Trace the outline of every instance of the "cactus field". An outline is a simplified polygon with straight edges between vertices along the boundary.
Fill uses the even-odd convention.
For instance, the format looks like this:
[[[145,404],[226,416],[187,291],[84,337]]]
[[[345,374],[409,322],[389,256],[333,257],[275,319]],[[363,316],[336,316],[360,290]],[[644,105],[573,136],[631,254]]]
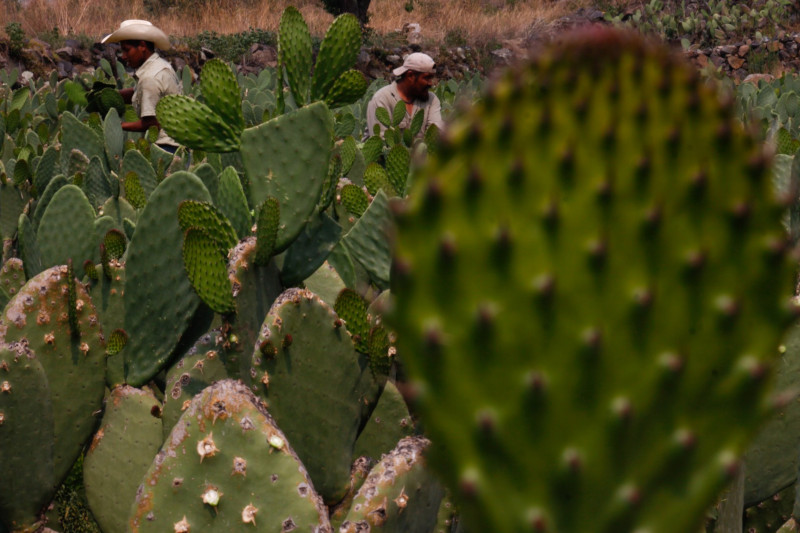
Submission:
[[[134,86],[130,74],[104,61],[93,75],[16,83],[15,73],[5,73],[0,89],[0,301],[0,532],[186,532],[604,533],[797,532],[800,503],[794,504],[800,449],[800,309],[795,298],[800,230],[800,83],[795,76],[731,89],[705,78],[671,50],[628,30],[603,28],[572,34],[490,80],[442,81],[436,89],[448,125],[423,131],[420,114],[404,130],[405,105],[379,113],[385,137],[365,137],[367,102],[378,87],[353,68],[361,43],[360,23],[350,14],[335,18],[316,52],[301,12],[290,6],[281,16],[278,67],[245,77],[218,59],[206,61],[198,80],[182,71],[183,95],[164,97],[156,108],[159,123],[181,146],[174,155],[153,144],[154,134],[125,133],[119,125],[132,114],[116,90]]]

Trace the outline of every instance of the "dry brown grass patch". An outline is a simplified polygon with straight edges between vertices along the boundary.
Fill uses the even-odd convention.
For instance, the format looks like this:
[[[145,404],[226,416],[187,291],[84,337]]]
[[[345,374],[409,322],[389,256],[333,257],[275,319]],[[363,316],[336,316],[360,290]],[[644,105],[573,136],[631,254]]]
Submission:
[[[61,34],[85,35],[96,40],[115,29],[121,20],[132,18],[149,19],[169,34],[178,37],[197,35],[202,31],[212,31],[222,34],[238,33],[253,28],[277,31],[280,15],[286,6],[295,5],[303,14],[313,35],[322,36],[333,18],[324,9],[320,0],[208,0],[204,2],[197,0],[193,8],[166,12],[156,15],[148,13],[143,0],[25,0],[24,7],[18,7],[14,0],[4,0],[0,5],[0,20],[20,22],[29,37],[58,28]],[[405,10],[406,0],[373,0],[370,6],[370,27],[379,35],[386,35],[401,29],[405,23],[416,22],[421,25],[424,38],[429,42],[442,44],[448,35],[458,31],[471,43],[483,43],[524,36],[533,29],[543,27],[553,20],[589,3],[585,0],[562,1],[538,0],[415,0],[415,9],[410,13]]]

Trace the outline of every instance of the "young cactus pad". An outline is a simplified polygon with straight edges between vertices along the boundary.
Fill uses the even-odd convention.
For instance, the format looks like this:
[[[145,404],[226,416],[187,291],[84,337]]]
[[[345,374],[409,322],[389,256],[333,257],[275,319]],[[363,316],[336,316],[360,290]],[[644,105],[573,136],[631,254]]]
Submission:
[[[669,51],[632,34],[599,28],[573,37],[497,81],[485,97],[451,125],[439,150],[419,175],[404,214],[400,216],[391,290],[397,297],[392,323],[398,334],[398,352],[411,376],[422,421],[432,441],[431,459],[462,504],[466,526],[473,531],[683,532],[697,530],[705,511],[737,468],[737,458],[765,413],[768,376],[784,331],[791,321],[792,267],[769,177],[769,163],[758,142],[746,135],[734,117],[732,104]]]

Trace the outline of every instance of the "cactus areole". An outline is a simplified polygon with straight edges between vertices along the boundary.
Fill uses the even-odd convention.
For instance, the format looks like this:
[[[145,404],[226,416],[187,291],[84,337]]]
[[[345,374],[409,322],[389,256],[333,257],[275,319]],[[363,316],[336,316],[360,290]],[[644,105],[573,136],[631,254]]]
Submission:
[[[415,179],[407,206],[399,218],[391,291],[398,297],[392,320],[424,426],[432,441],[431,458],[462,505],[466,527],[476,531],[685,532],[699,529],[704,512],[736,470],[738,456],[765,414],[768,377],[782,335],[792,320],[792,268],[780,219],[784,208],[775,198],[761,144],[741,130],[731,103],[672,52],[637,35],[596,28],[571,37],[498,80],[483,99],[450,125],[439,151]]]

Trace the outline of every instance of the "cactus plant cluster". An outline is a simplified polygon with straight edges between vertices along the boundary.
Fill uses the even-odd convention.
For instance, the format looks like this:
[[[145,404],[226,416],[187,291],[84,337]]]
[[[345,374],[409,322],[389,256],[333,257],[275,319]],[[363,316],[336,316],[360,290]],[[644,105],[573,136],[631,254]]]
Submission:
[[[789,239],[780,223],[789,201],[775,202],[763,147],[739,126],[731,101],[723,102],[671,53],[640,38],[606,29],[562,44],[498,79],[478,104],[454,119],[439,141],[399,130],[399,117],[383,116],[393,134],[362,143],[358,124],[367,86],[350,71],[361,39],[356,20],[347,14],[333,21],[314,63],[309,31],[296,8],[287,8],[281,22],[279,70],[239,77],[223,61],[207,61],[197,85],[184,70],[185,96],[166,99],[158,106],[158,121],[185,146],[169,155],[145,137],[121,132],[120,119],[128,112],[101,96],[131,80],[106,64],[88,79],[0,89],[0,234],[3,238],[0,301],[0,530],[205,531],[692,531],[732,476],[752,434],[769,412],[769,381],[783,334],[794,317]],[[778,421],[767,425],[744,460],[748,524],[774,524],[786,516],[797,462],[780,456],[798,433],[782,429],[797,417],[782,393]],[[775,371],[779,391],[793,384],[794,361]],[[780,510],[761,503],[785,488]],[[784,342],[784,358],[800,349],[791,338]]]

